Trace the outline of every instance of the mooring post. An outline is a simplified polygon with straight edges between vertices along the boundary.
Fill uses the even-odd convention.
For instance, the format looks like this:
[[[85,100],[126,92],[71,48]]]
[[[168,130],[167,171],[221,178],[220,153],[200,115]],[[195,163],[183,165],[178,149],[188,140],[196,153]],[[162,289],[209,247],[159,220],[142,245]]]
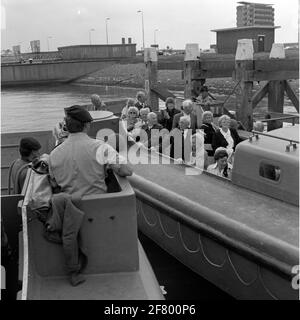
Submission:
[[[254,67],[253,56],[254,56],[254,52],[252,39],[240,39],[238,43],[235,60],[235,79],[240,82],[240,89],[237,90],[236,99],[236,114],[237,120],[241,122],[248,131],[251,131],[253,127],[253,118],[252,97],[253,81],[248,81],[249,71],[252,71]]]
[[[284,113],[284,96],[285,84],[284,80],[271,80],[270,82],[269,80],[268,99],[268,112]],[[278,44],[274,43],[272,46],[272,49],[270,53],[270,59],[285,59],[285,53],[283,44]],[[283,127],[282,126],[282,122],[278,121],[272,123],[272,130]]]
[[[155,93],[150,89],[154,86],[157,85],[158,79],[157,55],[156,48],[145,48],[144,51],[144,61],[146,66],[145,85],[145,89],[147,96],[147,102],[151,107],[152,111],[158,111],[159,101],[159,99],[156,93]]]
[[[196,85],[194,78],[196,73],[199,68],[199,62],[198,58],[200,54],[199,45],[194,43],[190,44],[186,44],[185,54],[184,65],[184,82],[185,80],[184,89],[184,95],[185,99],[190,99],[194,96],[194,92],[196,91],[195,85]]]

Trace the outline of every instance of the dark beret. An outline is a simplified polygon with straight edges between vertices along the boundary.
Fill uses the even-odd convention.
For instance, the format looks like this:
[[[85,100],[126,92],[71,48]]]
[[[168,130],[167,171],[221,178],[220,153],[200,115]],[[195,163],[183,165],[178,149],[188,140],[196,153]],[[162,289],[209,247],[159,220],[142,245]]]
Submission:
[[[27,138],[22,138],[20,142],[20,148],[28,150],[39,150],[41,147],[41,145],[38,140],[35,139],[31,137],[25,137]]]
[[[90,114],[86,109],[85,107],[77,105],[73,105],[73,106],[65,108],[65,114],[70,117],[84,123],[87,122],[92,122],[93,120],[93,119]]]

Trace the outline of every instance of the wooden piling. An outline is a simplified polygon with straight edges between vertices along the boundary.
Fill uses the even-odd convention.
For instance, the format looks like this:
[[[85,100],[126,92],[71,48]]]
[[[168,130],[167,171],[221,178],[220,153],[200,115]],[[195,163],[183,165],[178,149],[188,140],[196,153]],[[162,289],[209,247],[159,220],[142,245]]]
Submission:
[[[245,128],[249,131],[251,131],[253,127],[253,118],[252,97],[253,81],[247,81],[247,73],[254,69],[253,56],[253,52],[254,54],[252,39],[242,39],[238,41],[238,45],[236,54],[235,69],[235,79],[240,82],[240,86],[236,93],[236,114],[237,120],[241,122]]]
[[[205,83],[205,79],[195,79],[198,71],[200,69],[200,65],[199,58],[200,54],[199,45],[197,44],[186,44],[184,64],[184,78],[185,82],[184,89],[184,95],[185,99],[190,99],[194,97],[199,91],[203,83],[204,84]]]
[[[158,111],[159,104],[159,100],[158,96],[155,92],[151,90],[151,88],[157,86],[158,82],[158,68],[157,66],[158,62],[157,57],[157,53],[155,48],[145,48],[144,53],[144,60],[146,67],[145,88],[145,89],[147,96],[147,102],[151,107],[152,111]]]

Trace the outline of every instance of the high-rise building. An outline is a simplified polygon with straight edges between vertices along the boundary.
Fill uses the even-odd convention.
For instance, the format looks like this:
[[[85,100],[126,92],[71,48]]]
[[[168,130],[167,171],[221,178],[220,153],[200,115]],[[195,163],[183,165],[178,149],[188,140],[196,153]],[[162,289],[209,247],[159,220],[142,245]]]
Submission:
[[[272,4],[251,3],[249,2],[237,2],[242,5],[237,6],[237,27],[250,26],[274,26],[274,9]]]

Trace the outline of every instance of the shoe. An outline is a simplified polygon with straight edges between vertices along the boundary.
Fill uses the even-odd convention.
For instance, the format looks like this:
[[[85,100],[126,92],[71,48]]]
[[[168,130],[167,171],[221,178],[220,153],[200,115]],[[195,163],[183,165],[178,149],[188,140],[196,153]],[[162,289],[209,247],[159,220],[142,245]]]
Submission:
[[[70,278],[70,282],[72,286],[77,286],[82,283],[86,281],[86,280],[83,275],[77,272],[73,272],[75,273],[71,273]]]

